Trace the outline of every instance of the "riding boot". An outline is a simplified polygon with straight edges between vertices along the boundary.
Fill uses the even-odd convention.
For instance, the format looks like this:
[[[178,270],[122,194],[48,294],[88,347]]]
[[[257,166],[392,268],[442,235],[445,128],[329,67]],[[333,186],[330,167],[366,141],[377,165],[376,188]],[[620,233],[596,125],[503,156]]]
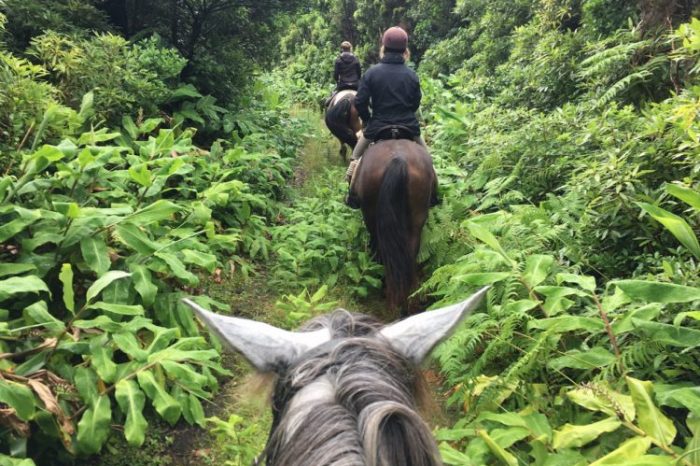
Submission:
[[[439,195],[438,191],[437,186],[435,186],[431,193],[430,202],[429,207],[434,207],[442,203],[441,197]]]
[[[348,190],[348,193],[345,199],[345,204],[351,208],[353,209],[357,209],[361,208],[361,203],[359,198],[355,192],[353,190],[351,185]]]

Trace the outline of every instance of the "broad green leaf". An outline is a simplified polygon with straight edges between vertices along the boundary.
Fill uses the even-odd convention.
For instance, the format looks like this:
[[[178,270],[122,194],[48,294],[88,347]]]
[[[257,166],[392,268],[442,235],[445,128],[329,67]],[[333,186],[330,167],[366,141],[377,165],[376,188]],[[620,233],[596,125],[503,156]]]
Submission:
[[[154,302],[159,288],[152,282],[152,276],[150,271],[145,266],[134,264],[129,266],[132,273],[132,279],[135,288],[141,297],[145,306],[151,306]]]
[[[39,277],[32,275],[28,276],[12,277],[4,280],[0,280],[0,302],[18,294],[29,293],[50,292],[46,284]]]
[[[591,333],[596,333],[604,329],[604,324],[600,319],[587,317],[571,316],[566,316],[542,319],[532,320],[528,323],[528,329],[539,329],[548,330],[552,329],[560,333],[578,330],[585,330]]]
[[[135,360],[142,362],[146,362],[148,355],[147,351],[141,347],[141,345],[132,332],[120,332],[112,335],[113,340],[120,350]]]
[[[627,396],[613,391],[601,385],[585,386],[570,391],[566,393],[567,397],[577,404],[593,411],[599,411],[612,416],[618,417],[623,416],[625,420],[633,421],[636,415],[635,410],[635,405],[631,396]]]
[[[160,252],[155,253],[155,256],[163,260],[168,266],[173,275],[187,284],[193,286],[197,285],[200,282],[197,276],[187,270],[183,263],[179,260],[175,254],[160,251]]]
[[[500,254],[509,264],[514,264],[514,262],[507,254],[494,235],[485,227],[479,224],[472,222],[466,222],[466,225],[472,235],[476,238],[481,241]]]
[[[115,381],[117,373],[117,367],[113,360],[113,351],[111,345],[108,344],[108,335],[105,334],[101,337],[95,337],[90,340],[91,364],[101,379],[106,382],[110,383]]]
[[[142,371],[137,374],[138,381],[141,387],[151,400],[156,411],[169,423],[173,426],[181,416],[181,408],[179,404],[154,377],[151,371]]]
[[[134,140],[138,138],[139,132],[137,127],[132,118],[128,115],[124,115],[122,118],[122,126],[127,132],[130,138]]]
[[[651,445],[651,439],[644,437],[633,437],[625,442],[615,450],[590,464],[589,466],[610,466],[614,465],[618,466],[630,464],[630,462],[644,455]]]
[[[544,414],[537,412],[529,412],[527,413],[521,412],[520,416],[524,419],[526,426],[530,431],[533,438],[543,440],[547,443],[552,439],[552,429],[547,418]]]
[[[39,301],[29,306],[24,309],[24,316],[29,322],[38,324],[46,328],[52,334],[57,334],[61,332],[65,329],[65,324],[60,320],[49,313],[47,305],[45,301]]]
[[[4,403],[15,410],[18,418],[24,421],[28,421],[32,419],[34,415],[36,406],[35,399],[31,388],[25,385],[0,378],[0,402]]]
[[[120,279],[131,276],[131,274],[127,272],[121,271],[109,271],[93,283],[88,289],[86,295],[86,301],[89,303],[106,287],[114,281]]]
[[[683,320],[687,317],[689,317],[694,320],[699,321],[700,321],[700,311],[691,311],[687,312],[684,312],[678,313],[674,319],[673,324],[675,326],[680,326]]]
[[[590,292],[594,292],[596,288],[596,282],[594,277],[589,276],[572,274],[568,273],[560,273],[556,275],[557,283],[560,284],[564,282],[569,283],[573,283],[577,284],[584,290]]]
[[[140,185],[144,187],[148,187],[152,185],[153,181],[153,177],[151,172],[148,168],[147,163],[142,163],[137,165],[131,166],[128,170],[131,179]]]
[[[77,367],[73,379],[77,390],[84,403],[88,404],[91,400],[95,399],[99,396],[98,389],[98,380],[97,375],[94,370],[86,367]]]
[[[656,399],[660,405],[678,408],[686,408],[700,420],[700,386],[694,386],[690,387],[673,388],[669,390],[655,390],[656,394]]]
[[[191,425],[196,424],[205,428],[206,422],[203,407],[198,397],[182,389],[180,386],[175,386],[173,390],[173,395],[182,407],[183,418]]]
[[[484,412],[478,416],[477,421],[484,421],[486,420],[496,422],[503,425],[513,427],[526,427],[526,421],[522,418],[520,414],[511,412],[503,413]]]
[[[507,451],[492,439],[486,431],[481,429],[477,429],[478,436],[482,438],[486,443],[493,454],[504,464],[511,466],[518,466],[518,462],[516,457]]]
[[[633,320],[650,321],[656,318],[660,314],[663,309],[662,305],[658,303],[651,303],[632,310],[628,311],[623,315],[617,318],[612,324],[612,331],[617,335],[635,330],[635,325]]]
[[[638,331],[654,341],[662,344],[684,348],[692,348],[700,345],[700,330],[683,327],[677,327],[673,325],[665,324],[654,322],[649,322],[636,319],[632,319],[632,323]]]
[[[99,276],[103,275],[111,268],[111,262],[108,249],[106,243],[100,235],[95,236],[87,236],[80,241],[80,247],[83,259],[89,268]]]
[[[93,130],[89,132],[82,133],[78,141],[78,146],[89,145],[95,145],[101,142],[105,142],[113,140],[121,136],[121,133],[117,132],[109,132],[106,128],[102,128],[98,130]]]
[[[525,270],[523,274],[523,278],[528,285],[533,288],[543,282],[547,277],[551,268],[554,263],[554,257],[547,255],[532,255],[527,258]]]
[[[513,274],[509,272],[485,272],[481,273],[472,273],[456,275],[449,281],[463,284],[483,286],[484,285],[489,285],[506,279],[512,276]]]
[[[605,367],[615,362],[616,358],[611,352],[602,347],[596,346],[587,351],[572,350],[568,352],[563,356],[552,360],[547,364],[555,370],[565,368],[571,368],[587,370]]]
[[[33,460],[28,458],[17,458],[5,455],[0,452],[0,464],[4,466],[36,466]]]
[[[34,214],[17,218],[8,222],[3,223],[0,227],[0,243],[2,243],[13,237],[24,230],[24,229],[33,224],[41,218],[41,213],[38,211],[26,211]]]
[[[586,445],[594,440],[604,433],[612,432],[619,428],[622,424],[616,417],[611,417],[601,421],[586,425],[578,425],[566,424],[561,428],[554,431],[552,447],[557,450],[569,448],[577,448]]]
[[[217,259],[215,255],[193,250],[188,249],[184,249],[180,252],[182,252],[183,256],[183,260],[185,263],[197,265],[201,267],[211,273],[216,269]]]
[[[134,380],[126,380],[122,379],[116,385],[115,396],[122,412],[126,414],[126,421],[124,427],[124,431],[125,437],[129,445],[136,446],[142,445],[145,439],[145,435],[148,424],[142,412],[145,405],[145,396]]]
[[[648,455],[643,455],[633,459],[625,459],[624,461],[619,463],[615,463],[615,466],[679,466],[675,458],[670,456]]]
[[[183,207],[176,204],[170,201],[160,199],[139,210],[127,218],[128,222],[139,226],[143,226],[164,220],[171,219],[174,213],[184,210]]]
[[[682,303],[700,300],[700,288],[690,287],[676,284],[639,280],[617,280],[608,283],[622,289],[626,294],[632,298],[651,303]]]
[[[0,277],[11,275],[19,275],[23,273],[36,271],[36,267],[34,264],[26,263],[0,263]]]
[[[686,422],[691,433],[693,433],[693,437],[688,442],[684,453],[686,458],[691,464],[696,465],[700,464],[700,417],[695,413],[689,415]]]
[[[75,314],[75,301],[73,287],[73,272],[70,263],[63,263],[61,269],[59,276],[59,280],[63,283],[63,296],[62,296],[64,305],[71,313]]]
[[[490,431],[491,438],[501,447],[505,449],[510,447],[514,444],[526,438],[530,435],[530,431],[524,427],[511,427],[507,428],[497,428]]]
[[[99,309],[110,312],[115,314],[131,316],[144,315],[145,311],[141,305],[133,305],[117,304],[102,302],[101,301],[89,305],[88,308],[91,309]]]
[[[448,465],[459,466],[477,466],[477,463],[473,462],[471,458],[467,455],[457,450],[447,443],[442,441],[439,446],[440,454],[444,463]]]
[[[84,413],[78,425],[77,440],[80,451],[87,454],[94,454],[100,451],[109,434],[110,430],[112,414],[110,399],[108,395],[100,395],[90,403],[89,407]]]
[[[186,364],[176,362],[167,360],[164,360],[159,362],[171,380],[178,380],[181,386],[189,391],[205,398],[206,394],[202,387],[208,385],[208,379],[205,375],[198,373],[192,368]]]
[[[666,417],[656,406],[653,399],[653,386],[651,382],[638,380],[631,377],[626,377],[626,381],[630,391],[636,410],[638,419],[637,424],[648,436],[654,439],[661,444],[666,446],[672,443],[676,435],[676,429],[672,420]]]
[[[651,204],[640,202],[635,203],[672,233],[674,237],[693,254],[700,259],[700,244],[693,230],[684,219],[672,213]]]
[[[185,98],[203,98],[202,94],[191,84],[185,84],[173,91],[171,95],[169,100],[173,101],[178,100]]]
[[[128,247],[137,252],[144,255],[150,255],[157,250],[161,248],[161,245],[151,239],[135,225],[126,222],[116,226],[114,233],[116,239]]]
[[[664,187],[666,191],[670,194],[686,203],[695,209],[700,210],[700,192],[696,190],[679,185],[675,184],[666,184]]]

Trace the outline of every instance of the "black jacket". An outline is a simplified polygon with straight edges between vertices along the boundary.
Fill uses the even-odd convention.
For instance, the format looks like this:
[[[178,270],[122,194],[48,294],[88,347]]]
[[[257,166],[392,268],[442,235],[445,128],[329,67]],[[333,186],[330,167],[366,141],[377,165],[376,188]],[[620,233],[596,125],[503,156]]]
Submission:
[[[367,123],[364,134],[367,139],[375,139],[379,130],[385,126],[395,124],[404,126],[411,130],[415,136],[420,135],[420,127],[415,113],[419,107],[422,96],[418,77],[414,71],[406,66],[402,54],[394,53],[386,53],[379,64],[372,66],[362,77],[355,100],[355,105],[362,120]]]
[[[337,84],[337,89],[346,88],[352,88],[356,89],[361,75],[361,66],[359,61],[355,55],[349,52],[342,52],[340,56],[336,59],[334,69],[334,79]]]

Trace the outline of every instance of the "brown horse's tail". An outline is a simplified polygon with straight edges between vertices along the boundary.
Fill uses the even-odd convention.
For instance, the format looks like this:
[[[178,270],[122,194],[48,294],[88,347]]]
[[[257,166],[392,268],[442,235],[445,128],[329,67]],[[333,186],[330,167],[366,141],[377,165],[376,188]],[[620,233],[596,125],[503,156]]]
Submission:
[[[357,143],[357,137],[350,124],[350,114],[353,103],[352,99],[344,98],[334,105],[328,108],[325,115],[325,122],[331,133],[344,143],[354,148]]]
[[[409,294],[413,283],[414,267],[413,260],[409,250],[409,227],[408,168],[406,160],[401,157],[395,157],[389,164],[384,174],[378,196],[377,209],[376,238],[379,257],[385,268],[385,278],[388,302],[391,307],[403,305]]]

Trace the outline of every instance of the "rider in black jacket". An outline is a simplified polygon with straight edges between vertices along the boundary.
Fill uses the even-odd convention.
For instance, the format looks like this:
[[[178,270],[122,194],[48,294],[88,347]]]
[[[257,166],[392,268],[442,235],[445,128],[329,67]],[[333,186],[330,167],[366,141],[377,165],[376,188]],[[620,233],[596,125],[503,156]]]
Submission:
[[[372,66],[361,79],[355,102],[359,115],[366,126],[352,154],[352,161],[347,171],[350,177],[359,159],[372,141],[377,138],[379,130],[390,125],[400,125],[410,130],[416,142],[427,148],[420,134],[420,127],[416,115],[422,97],[418,75],[404,63],[408,55],[407,45],[408,37],[405,31],[398,27],[391,27],[384,33],[382,41],[382,57],[379,64]]]
[[[352,44],[346,40],[341,43],[341,54],[336,58],[334,66],[333,78],[336,83],[336,87],[330,96],[324,101],[324,108],[327,107],[339,91],[348,89],[357,90],[361,75],[361,65],[358,59],[352,52]]]
[[[347,89],[352,89],[357,90],[361,74],[361,65],[358,59],[352,52],[352,46],[350,42],[346,41],[341,43],[341,53],[337,58],[335,62],[333,78],[336,83],[336,91]]]

